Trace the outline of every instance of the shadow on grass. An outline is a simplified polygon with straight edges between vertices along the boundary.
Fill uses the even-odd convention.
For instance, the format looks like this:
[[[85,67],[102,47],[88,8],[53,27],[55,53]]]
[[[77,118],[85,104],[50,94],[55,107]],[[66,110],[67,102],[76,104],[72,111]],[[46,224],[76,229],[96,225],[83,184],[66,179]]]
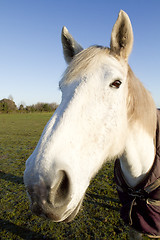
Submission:
[[[13,183],[19,184],[23,184],[23,177],[16,176],[12,174],[3,172],[4,171],[0,171],[0,179],[1,179],[12,182]]]
[[[105,201],[109,201],[117,203],[120,203],[120,200],[115,198],[106,197],[105,195],[101,195],[89,193],[87,193],[87,196],[92,197],[90,198],[101,199]]]
[[[33,240],[38,240],[42,239],[41,240],[45,239],[49,240],[53,240],[53,238],[49,238],[44,235],[40,234],[23,227],[15,225],[15,224],[7,220],[0,219],[0,229],[4,230],[8,232],[12,232],[11,233],[24,239]]]
[[[105,202],[112,202],[120,204],[120,203],[119,199],[112,198],[104,196],[105,195],[92,194],[88,193],[87,196],[88,200],[86,200],[90,203],[95,204],[99,206],[113,210],[118,211],[120,210],[120,207],[116,207],[108,203]],[[97,199],[102,200],[106,203],[100,202],[98,202]]]

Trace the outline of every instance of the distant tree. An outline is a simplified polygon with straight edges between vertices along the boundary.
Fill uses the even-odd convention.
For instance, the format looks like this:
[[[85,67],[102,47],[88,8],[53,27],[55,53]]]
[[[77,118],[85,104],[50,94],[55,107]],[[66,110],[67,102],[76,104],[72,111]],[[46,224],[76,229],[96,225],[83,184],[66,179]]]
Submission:
[[[1,100],[0,103],[0,112],[8,112],[8,105],[5,101]]]
[[[24,107],[22,103],[19,107],[19,111],[23,111],[24,109]]]
[[[35,111],[42,112],[46,111],[44,112],[50,112],[55,111],[58,105],[55,103],[50,104],[46,103],[38,103],[34,105]]]
[[[25,109],[26,105],[24,101],[22,101],[21,100],[20,105],[24,105],[23,106]]]
[[[57,103],[52,103],[50,104],[51,110],[51,111],[55,111],[57,109],[58,105]]]
[[[36,110],[34,105],[30,105],[32,106],[26,106],[25,110],[26,110],[27,113],[31,112],[35,112]]]
[[[31,107],[30,105],[30,110],[31,112],[35,112],[36,110],[34,105],[32,105]]]
[[[28,106],[25,107],[23,103],[21,103],[18,109],[19,112],[28,112],[26,113],[33,112],[54,112],[58,106],[56,103],[40,103],[40,102],[34,105]],[[1,100],[0,101],[0,113],[4,113],[13,112],[17,111],[17,107],[14,101],[10,99],[3,99]],[[9,96],[10,98],[13,96]]]
[[[43,111],[50,112],[51,112],[51,108],[49,104],[45,103],[44,105],[43,103]]]
[[[30,106],[26,106],[26,109],[25,107],[26,112],[31,112],[31,108],[30,110],[31,107]]]
[[[34,105],[33,104],[35,111],[41,112],[42,110],[42,108],[41,103],[38,103]]]
[[[9,99],[4,99],[0,100],[0,112],[5,113],[12,112],[17,110],[17,106],[16,106],[15,102]]]

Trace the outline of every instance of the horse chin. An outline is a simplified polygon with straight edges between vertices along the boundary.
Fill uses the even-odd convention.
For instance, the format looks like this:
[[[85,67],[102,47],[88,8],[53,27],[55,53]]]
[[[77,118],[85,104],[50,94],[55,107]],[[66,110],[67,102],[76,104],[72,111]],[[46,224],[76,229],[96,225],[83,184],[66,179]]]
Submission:
[[[31,204],[30,207],[31,211],[35,214],[40,217],[43,217],[50,220],[54,222],[63,222],[67,223],[72,221],[75,218],[79,211],[83,201],[83,198],[82,198],[76,207],[72,210],[67,210],[66,212],[58,214],[57,209],[55,210],[51,208],[45,209],[47,208],[40,207],[39,205],[35,204]]]
[[[75,218],[79,211],[81,207],[83,200],[84,199],[82,199],[77,206],[69,216],[65,219],[60,222],[65,222],[66,223],[70,222]]]

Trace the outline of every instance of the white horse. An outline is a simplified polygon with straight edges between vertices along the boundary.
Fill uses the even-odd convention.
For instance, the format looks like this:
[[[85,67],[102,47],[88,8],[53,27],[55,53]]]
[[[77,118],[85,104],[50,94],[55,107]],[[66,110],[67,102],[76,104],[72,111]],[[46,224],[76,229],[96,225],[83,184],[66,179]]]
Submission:
[[[86,190],[89,185],[91,180],[106,161],[120,157],[120,163],[121,169],[128,185],[133,188],[142,181],[153,165],[156,153],[155,148],[155,141],[157,120],[157,116],[155,104],[149,92],[144,88],[142,84],[134,75],[128,64],[128,58],[131,52],[133,44],[133,33],[131,23],[127,14],[121,10],[112,31],[111,38],[110,48],[98,46],[93,46],[84,50],[73,38],[65,27],[63,27],[62,34],[62,40],[64,56],[68,66],[59,85],[62,92],[62,99],[61,103],[52,117],[46,126],[36,148],[26,163],[26,169],[24,175],[24,181],[31,200],[31,208],[34,213],[44,216],[56,222],[69,222],[75,217],[81,206]]]

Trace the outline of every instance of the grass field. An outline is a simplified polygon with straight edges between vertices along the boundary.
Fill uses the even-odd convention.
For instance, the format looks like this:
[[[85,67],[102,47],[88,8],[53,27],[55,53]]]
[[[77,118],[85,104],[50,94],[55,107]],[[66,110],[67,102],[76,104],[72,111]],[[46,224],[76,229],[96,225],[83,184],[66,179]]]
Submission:
[[[113,178],[113,163],[107,163],[92,181],[88,190],[81,210],[78,215],[72,223],[56,223],[34,216],[29,209],[29,201],[28,201],[23,182],[23,174],[25,167],[25,162],[34,149],[45,125],[51,116],[51,113],[36,113],[32,114],[1,114],[0,117],[0,239],[6,240],[13,239],[17,240],[20,239],[34,240],[51,239],[75,239],[98,239],[108,240],[115,239],[127,239],[127,229],[120,218],[119,211],[120,207]]]

